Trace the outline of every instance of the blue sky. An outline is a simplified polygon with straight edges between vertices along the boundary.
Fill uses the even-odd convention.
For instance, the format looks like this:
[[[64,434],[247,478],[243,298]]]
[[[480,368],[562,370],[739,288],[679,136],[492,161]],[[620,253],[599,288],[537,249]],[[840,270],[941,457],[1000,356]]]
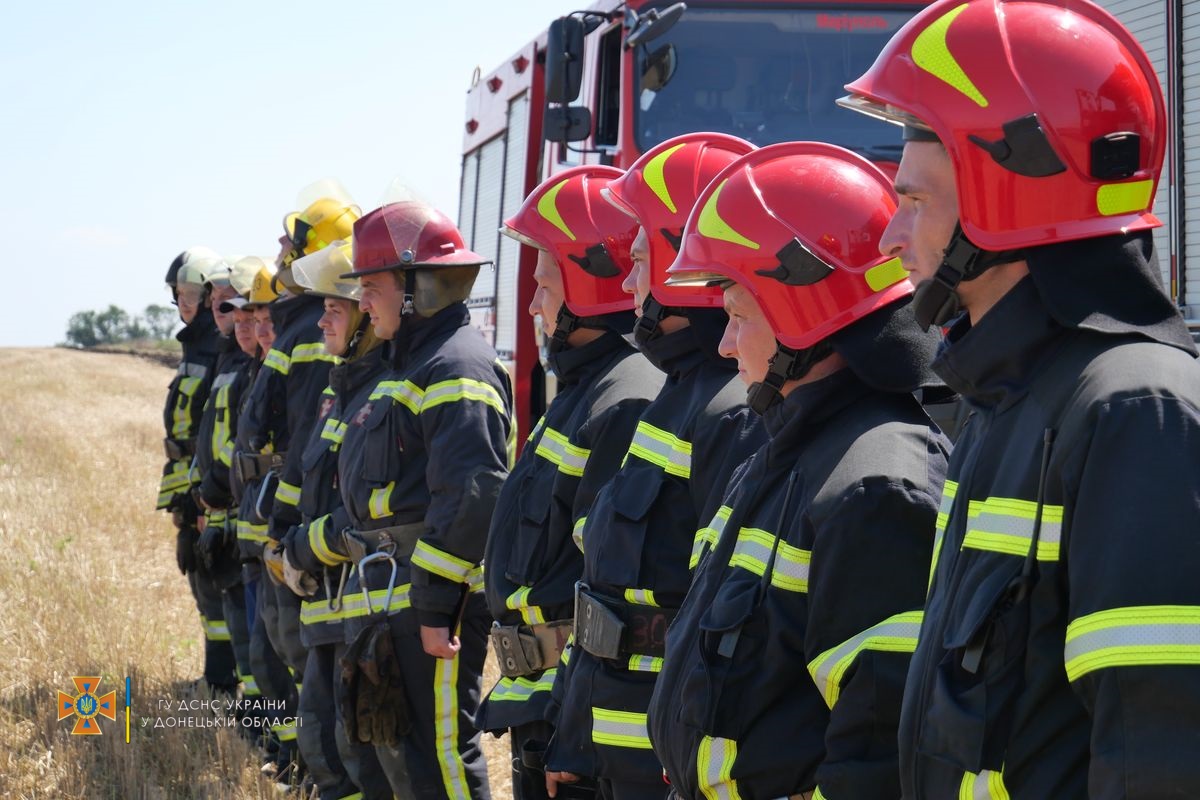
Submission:
[[[187,246],[204,243],[222,253],[275,255],[281,220],[304,185],[326,176],[338,177],[364,209],[375,207],[390,182],[398,177],[456,218],[465,93],[476,65],[488,72],[538,33],[554,17],[590,3],[567,0],[451,0],[374,2],[174,2],[170,0],[94,3],[71,1],[13,4],[0,35],[0,93],[5,111],[0,133],[0,213],[8,244],[3,269],[7,312],[0,315],[0,346],[50,345],[62,341],[70,314],[117,304],[132,312],[170,300],[161,282],[171,258]]]

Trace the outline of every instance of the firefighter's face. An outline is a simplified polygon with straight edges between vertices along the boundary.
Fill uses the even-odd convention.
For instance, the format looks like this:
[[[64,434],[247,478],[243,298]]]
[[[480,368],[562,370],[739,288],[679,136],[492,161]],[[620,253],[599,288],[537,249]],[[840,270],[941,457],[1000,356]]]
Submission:
[[[899,208],[880,239],[880,251],[888,257],[899,257],[913,284],[932,279],[936,273],[958,220],[958,201],[953,165],[944,147],[938,142],[909,142],[905,145],[894,186],[900,196]]]
[[[564,301],[564,292],[562,275],[552,255],[547,251],[539,250],[534,276],[537,287],[528,310],[529,314],[535,318],[540,316],[543,333],[551,337],[555,331],[558,312]]]
[[[183,284],[178,287],[177,294],[177,302],[180,318],[186,324],[190,324],[196,317],[203,303],[204,291],[202,287],[194,284]]]
[[[351,329],[354,305],[352,301],[338,298],[325,298],[324,303],[324,312],[317,325],[323,333],[326,351],[332,355],[339,356],[345,353],[352,333]]]
[[[638,317],[642,317],[642,309],[646,299],[650,294],[649,240],[644,228],[639,227],[638,233],[631,246],[632,270],[622,283],[621,287],[623,291],[634,296],[635,302],[634,312]]]
[[[256,337],[256,324],[253,311],[242,309],[235,309],[232,313],[234,321],[234,335],[240,349],[249,356],[255,356],[258,345],[258,341]]]
[[[361,280],[363,290],[359,305],[360,309],[369,316],[375,333],[380,339],[389,340],[394,338],[400,327],[404,293],[402,288],[403,274],[389,271],[364,275]]]
[[[737,360],[740,379],[748,386],[765,378],[770,362],[776,351],[777,345],[775,334],[758,303],[750,292],[739,284],[733,284],[724,291],[724,306],[729,318],[723,337],[719,345],[719,351],[722,356]]]
[[[214,318],[218,328],[224,337],[233,334],[235,323],[233,312],[221,312],[220,307],[221,303],[237,296],[237,291],[231,285],[223,285],[212,288],[211,302]]]
[[[259,306],[254,310],[253,315],[255,323],[255,336],[264,356],[274,343],[275,333],[268,306]]]

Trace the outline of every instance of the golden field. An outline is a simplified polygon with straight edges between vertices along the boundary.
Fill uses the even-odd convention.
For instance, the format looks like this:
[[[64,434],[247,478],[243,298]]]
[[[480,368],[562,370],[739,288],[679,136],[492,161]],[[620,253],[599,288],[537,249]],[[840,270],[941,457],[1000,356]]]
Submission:
[[[175,567],[173,531],[165,514],[153,511],[161,462],[161,404],[173,370],[132,356],[53,349],[0,349],[0,550],[5,563],[0,580],[0,798],[156,798],[298,798],[299,792],[283,793],[259,774],[259,755],[231,728],[142,728],[139,717],[200,715],[155,710],[158,698],[182,699],[185,687],[201,673],[202,630],[187,584]],[[70,736],[74,717],[57,722],[57,691],[73,691],[72,676],[101,675],[100,693],[117,690],[117,721],[101,720],[102,736]],[[506,740],[486,739],[494,798],[511,797]],[[132,742],[125,744],[124,679],[133,678]]]

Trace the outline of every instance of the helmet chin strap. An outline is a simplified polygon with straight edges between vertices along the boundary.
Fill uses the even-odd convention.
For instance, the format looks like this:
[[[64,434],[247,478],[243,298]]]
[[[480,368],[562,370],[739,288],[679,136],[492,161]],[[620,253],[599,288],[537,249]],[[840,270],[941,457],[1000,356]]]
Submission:
[[[787,380],[798,380],[806,376],[814,365],[831,355],[833,351],[832,345],[827,340],[823,340],[801,351],[794,349],[777,342],[776,351],[769,362],[767,373],[763,381],[752,383],[747,392],[747,404],[756,413],[761,415],[784,399],[781,389]]]
[[[636,344],[640,347],[653,338],[661,331],[661,321],[669,316],[686,316],[685,309],[669,306],[665,306],[655,299],[652,294],[648,294],[642,306],[642,314],[636,321],[633,332]]]
[[[341,355],[344,359],[352,359],[355,351],[365,333],[370,322],[370,317],[364,314],[357,327],[348,342]]]
[[[913,295],[913,308],[916,321],[926,331],[933,325],[944,326],[962,311],[961,298],[956,290],[962,282],[973,280],[992,267],[1024,259],[1023,250],[988,251],[980,248],[969,240],[963,231],[960,223],[956,225],[934,278],[920,281]]]
[[[556,316],[555,327],[549,347],[551,352],[560,352],[568,347],[568,337],[576,330],[582,327],[582,318],[567,308],[564,301],[560,306]]]

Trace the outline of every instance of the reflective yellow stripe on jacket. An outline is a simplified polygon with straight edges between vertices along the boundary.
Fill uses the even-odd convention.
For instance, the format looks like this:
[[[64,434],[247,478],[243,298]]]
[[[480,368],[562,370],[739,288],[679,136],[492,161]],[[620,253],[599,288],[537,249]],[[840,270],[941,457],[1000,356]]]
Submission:
[[[772,570],[771,586],[788,591],[807,593],[811,553],[791,545],[783,541],[779,541]],[[757,528],[740,528],[734,551],[729,562],[730,567],[740,567],[760,576],[765,574],[776,537],[771,533]]]
[[[941,548],[950,514],[958,488],[958,482],[946,480],[944,486],[935,525],[935,532],[929,576],[929,586],[931,590],[933,578],[939,558]]]
[[[991,497],[981,501],[971,500],[968,507],[967,531],[962,544],[962,550],[971,549],[994,552],[1023,557],[1028,553],[1032,542],[1037,506],[1036,502],[1010,498]],[[1059,557],[1063,512],[1063,506],[1043,504],[1041,528],[1038,542],[1037,557],[1038,561],[1057,561]]]
[[[658,466],[669,474],[685,478],[691,478],[692,444],[677,437],[673,434],[643,421],[639,421],[626,456],[634,456]]]
[[[567,475],[578,477],[583,475],[591,451],[573,444],[565,434],[545,426],[542,431],[535,449],[535,454],[556,465],[559,471]]]
[[[652,749],[647,730],[647,714],[593,707],[592,741],[597,744],[647,750]]]
[[[827,704],[831,710],[839,699],[842,679],[860,652],[864,650],[911,653],[915,651],[923,615],[923,611],[911,611],[895,615],[822,653],[808,665],[808,670]]]
[[[519,612],[524,622],[529,625],[544,623],[546,620],[541,607],[529,604],[529,597],[532,587],[522,586],[506,598],[505,604],[507,609]]]
[[[472,563],[448,553],[421,540],[417,542],[411,560],[411,564],[431,573],[455,582],[468,582],[474,567]]]
[[[737,743],[732,740],[704,736],[699,746],[697,757],[697,767],[698,787],[707,800],[740,800],[740,795],[736,783],[731,774],[737,755]]]
[[[1010,796],[1005,786],[1000,772],[986,771],[977,774],[968,772],[964,774],[957,800],[1010,800]]]
[[[1067,677],[1071,682],[1097,669],[1132,666],[1200,665],[1200,606],[1159,605],[1116,608],[1092,613],[1074,620],[1068,625],[1064,652]]]
[[[708,526],[698,530],[694,538],[693,547],[689,563],[689,568],[694,570],[698,564],[706,548],[713,549],[719,541],[732,512],[732,507],[722,505],[717,511]]]

